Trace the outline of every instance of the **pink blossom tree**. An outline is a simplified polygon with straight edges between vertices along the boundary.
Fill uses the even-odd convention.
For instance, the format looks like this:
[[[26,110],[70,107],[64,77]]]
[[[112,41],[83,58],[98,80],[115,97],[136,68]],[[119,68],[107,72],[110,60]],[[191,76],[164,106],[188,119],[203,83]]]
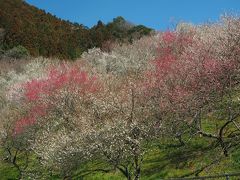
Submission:
[[[230,89],[237,87],[238,81],[236,77],[238,69],[238,63],[237,58],[232,58],[229,56],[223,59],[219,55],[219,54],[209,47],[215,43],[213,41],[206,49],[204,41],[197,41],[199,35],[196,31],[192,30],[187,32],[166,32],[162,34],[162,39],[158,51],[159,52],[157,57],[153,63],[153,70],[146,73],[147,78],[146,82],[147,92],[158,110],[157,110],[159,118],[171,126],[168,129],[177,136],[181,139],[180,135],[186,130],[177,127],[182,127],[182,124],[186,124],[187,128],[192,124],[196,132],[206,137],[211,137],[217,139],[225,154],[227,154],[225,143],[223,141],[223,132],[226,126],[226,124],[233,123],[238,116],[235,110],[226,114],[232,114],[226,119],[226,123],[218,131],[218,135],[211,135],[205,132],[202,126],[202,119],[210,114],[210,112],[215,112],[214,107],[217,107],[221,102],[222,97],[230,96],[229,102],[233,102]],[[224,111],[230,108],[224,106],[222,110]]]

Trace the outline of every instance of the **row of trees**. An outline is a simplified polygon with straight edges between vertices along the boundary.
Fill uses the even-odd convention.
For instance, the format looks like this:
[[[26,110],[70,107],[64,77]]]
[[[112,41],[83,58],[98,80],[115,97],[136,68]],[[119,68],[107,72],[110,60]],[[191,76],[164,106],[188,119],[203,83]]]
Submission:
[[[238,17],[226,17],[219,23],[210,25],[194,26],[179,25],[175,31],[169,31],[141,39],[130,45],[116,46],[109,53],[96,49],[89,50],[88,53],[84,53],[82,59],[73,63],[44,63],[40,61],[35,61],[28,65],[22,74],[8,74],[1,79],[1,137],[1,142],[7,154],[6,160],[12,163],[19,170],[19,178],[33,175],[36,179],[39,174],[31,174],[27,169],[29,154],[34,153],[43,166],[54,172],[60,172],[64,178],[71,178],[73,172],[82,164],[89,161],[98,159],[107,163],[113,168],[119,170],[128,179],[139,179],[145,155],[156,142],[160,142],[163,138],[177,138],[182,146],[186,143],[184,137],[195,137],[210,138],[225,156],[238,148],[240,128],[239,121],[239,65],[240,21]],[[203,122],[207,119],[209,124],[216,124],[216,130],[205,129]],[[26,157],[26,163],[18,163],[18,155]]]

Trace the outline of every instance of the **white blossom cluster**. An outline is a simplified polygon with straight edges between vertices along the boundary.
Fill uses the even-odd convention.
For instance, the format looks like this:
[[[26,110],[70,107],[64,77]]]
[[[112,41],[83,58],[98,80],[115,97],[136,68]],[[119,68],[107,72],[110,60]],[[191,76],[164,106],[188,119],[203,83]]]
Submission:
[[[46,73],[46,68],[49,64],[49,60],[40,58],[37,58],[25,66],[24,71],[20,73],[14,72],[16,71],[11,71],[4,75],[0,76],[0,85],[1,89],[5,94],[6,98],[11,101],[15,101],[15,102],[23,96],[23,89],[22,84],[32,80],[35,79],[40,79],[44,78],[47,74]]]
[[[153,35],[155,36],[141,38],[141,39],[136,41],[132,44],[116,45],[111,52],[107,53],[108,52],[103,52],[98,48],[94,48],[89,50],[89,51],[82,54],[82,59],[86,60],[89,64],[99,72],[102,73],[125,74],[129,72],[139,72],[146,69],[148,65],[148,61],[154,59],[157,46],[158,46],[159,36],[157,35]]]

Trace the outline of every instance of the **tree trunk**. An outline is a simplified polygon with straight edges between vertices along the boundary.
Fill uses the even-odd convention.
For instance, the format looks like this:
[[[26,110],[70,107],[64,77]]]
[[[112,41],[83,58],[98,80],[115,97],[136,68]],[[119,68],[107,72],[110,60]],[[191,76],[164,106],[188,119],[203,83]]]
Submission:
[[[117,167],[117,169],[121,171],[127,179],[128,180],[132,180],[131,175],[131,174],[128,169],[127,167],[121,168],[123,167]]]
[[[63,180],[71,180],[73,178],[71,176],[67,175],[65,176],[64,176]]]
[[[140,176],[141,170],[139,166],[138,168],[136,168],[135,176],[134,180],[139,180],[140,178]]]

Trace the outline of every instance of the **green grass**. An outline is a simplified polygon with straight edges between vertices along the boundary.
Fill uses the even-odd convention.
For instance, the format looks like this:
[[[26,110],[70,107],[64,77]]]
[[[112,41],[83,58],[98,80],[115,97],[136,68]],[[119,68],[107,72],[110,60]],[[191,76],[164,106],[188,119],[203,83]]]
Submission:
[[[142,169],[142,173],[141,180],[153,180],[163,178],[175,177],[179,177],[190,174],[196,171],[202,167],[210,163],[220,154],[221,150],[217,148],[215,149],[209,146],[209,141],[206,142],[206,139],[200,137],[188,143],[187,147],[169,147],[170,144],[166,145],[161,145],[161,144],[157,147],[152,149],[146,154],[143,165]],[[198,175],[203,176],[219,174],[237,172],[240,166],[240,160],[239,156],[240,152],[228,157],[224,157],[222,161],[207,168]],[[115,180],[124,179],[121,173],[117,171],[111,171],[107,173],[100,172],[88,173],[84,173],[84,169],[76,179],[84,179],[95,180],[99,179],[110,180]],[[92,164],[91,168],[95,169],[107,167],[105,164]]]
[[[150,150],[146,155],[143,163],[142,170],[142,175],[141,179],[146,180],[152,180],[160,178],[175,177],[179,177],[190,174],[197,170],[201,167],[210,163],[215,158],[217,152],[219,155],[220,149],[210,149],[212,148],[207,146],[209,142],[207,142],[200,137],[188,144],[187,147],[170,147],[166,145],[161,145]],[[81,166],[74,174],[74,179],[105,180],[120,180],[125,178],[119,171],[115,170],[110,170],[109,172],[95,171],[97,169],[111,169],[111,167],[104,163],[95,161],[96,162],[90,162]],[[221,162],[214,165],[208,168],[199,174],[200,176],[209,175],[221,174],[226,173],[237,172],[240,167],[240,151],[235,153],[234,153],[229,157],[224,158]],[[14,167],[7,163],[1,161],[0,168],[1,180],[10,179],[16,179],[18,175],[17,171]],[[31,169],[37,171],[36,164],[32,163],[30,166],[29,170]],[[49,179],[61,179],[57,176],[53,176]],[[47,174],[49,172],[42,172]]]
[[[198,136],[188,141],[185,146],[173,146],[179,144],[171,139],[158,140],[160,142],[154,142],[154,145],[144,157],[141,175],[141,180],[153,180],[163,178],[187,176],[188,175],[192,176],[196,172],[203,167],[209,164],[221,156],[221,149],[213,146],[212,140]],[[123,175],[117,170],[105,163],[96,160],[81,165],[74,173],[74,179],[79,180],[83,179],[90,180],[118,180],[125,179]],[[220,174],[238,172],[240,168],[240,150],[234,152],[228,157],[224,157],[220,162],[208,167],[201,172],[198,176],[203,176]],[[38,173],[39,177],[42,176],[46,177],[38,179],[50,179],[54,180],[61,179],[58,174],[52,175],[50,176],[48,170],[41,168],[35,156],[30,156],[31,161],[27,170],[33,173]],[[18,175],[16,168],[7,162],[0,161],[0,180],[16,179]],[[209,121],[214,122],[214,119],[206,119],[203,123],[204,129],[208,132],[214,133],[215,129],[215,125],[211,125]],[[110,170],[108,172],[96,171],[98,169]],[[0,150],[0,158],[4,153]],[[190,137],[184,137],[184,139],[188,139]]]

